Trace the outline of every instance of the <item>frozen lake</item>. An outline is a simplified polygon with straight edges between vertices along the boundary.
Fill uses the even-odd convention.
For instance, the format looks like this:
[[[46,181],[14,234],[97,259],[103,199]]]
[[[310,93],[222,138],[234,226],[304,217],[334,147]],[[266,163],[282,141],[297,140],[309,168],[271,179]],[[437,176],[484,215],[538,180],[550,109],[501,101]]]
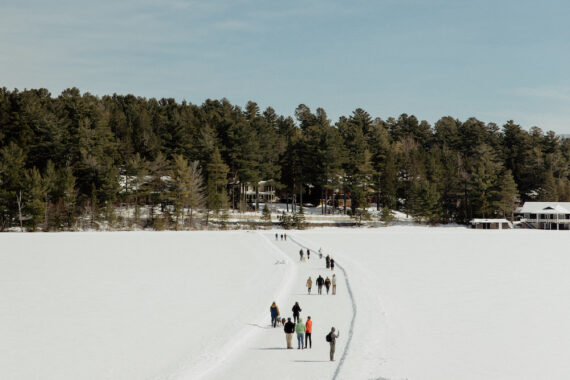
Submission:
[[[569,235],[565,232],[524,230],[480,231],[457,228],[392,227],[377,229],[321,229],[288,232],[288,241],[274,240],[275,231],[75,233],[43,234],[0,234],[0,379],[196,379],[304,378],[473,379],[570,378],[570,365],[566,357],[570,349],[570,278]],[[269,325],[269,305],[276,300],[283,316],[290,316],[293,303],[297,300],[303,309],[301,316],[311,315],[314,322],[312,350],[286,350],[284,332]],[[337,261],[338,295],[307,295],[305,284],[308,277],[333,276],[315,253],[320,246]],[[333,325],[340,331],[335,362],[328,362],[328,344],[323,337]],[[299,261],[300,246],[312,249],[311,260]]]

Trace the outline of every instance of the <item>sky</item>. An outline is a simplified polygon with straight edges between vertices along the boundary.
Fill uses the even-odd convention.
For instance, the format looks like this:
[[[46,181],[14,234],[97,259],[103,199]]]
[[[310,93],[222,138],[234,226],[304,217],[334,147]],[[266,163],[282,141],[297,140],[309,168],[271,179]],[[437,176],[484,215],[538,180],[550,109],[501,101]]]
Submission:
[[[280,114],[292,116],[298,104],[305,104],[313,110],[322,106],[334,123],[341,115],[349,116],[356,108],[363,108],[374,117],[388,118],[407,113],[432,123],[447,115],[463,120],[472,117],[501,125],[511,119],[526,129],[535,126],[562,134],[570,134],[570,2],[559,0],[530,1],[526,0],[351,0],[260,1],[256,0],[108,0],[88,1],[0,0],[0,88],[47,88],[54,96],[70,86],[100,96],[108,94],[131,94],[148,98],[173,98],[201,105],[204,100],[226,98],[234,104],[243,106],[251,99],[263,108],[271,106]]]

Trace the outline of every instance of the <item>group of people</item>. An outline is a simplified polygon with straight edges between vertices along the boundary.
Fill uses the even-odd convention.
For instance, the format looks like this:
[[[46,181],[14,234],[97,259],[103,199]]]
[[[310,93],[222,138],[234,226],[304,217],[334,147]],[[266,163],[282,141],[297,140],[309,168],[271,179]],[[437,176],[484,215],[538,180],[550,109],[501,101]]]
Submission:
[[[273,302],[270,308],[273,328],[275,328],[278,323],[282,323],[286,337],[287,349],[294,349],[292,342],[293,336],[296,332],[297,338],[298,349],[312,349],[312,331],[313,323],[310,316],[307,317],[307,321],[303,323],[303,319],[300,316],[302,309],[297,301],[292,308],[293,318],[292,322],[291,317],[279,319],[280,315],[279,309],[275,302]],[[339,332],[334,332],[337,330],[335,330],[334,326],[326,337],[326,341],[330,343],[330,361],[334,361],[334,356],[336,345],[336,340],[339,336]]]
[[[324,284],[328,295],[332,284],[332,295],[336,295],[336,287],[337,281],[334,273],[331,280],[327,275],[326,280],[320,275],[317,277],[316,282],[318,293],[320,295],[322,295],[322,288]],[[308,291],[308,293],[310,296],[313,283],[311,276],[307,280],[306,284]]]
[[[331,271],[334,271],[335,263],[334,259],[329,256],[331,255],[327,255],[325,259],[326,263],[326,269],[331,269]]]
[[[292,306],[292,317],[282,318],[278,307],[274,301],[270,307],[271,319],[271,323],[275,329],[278,324],[282,324],[286,337],[287,349],[293,349],[293,335],[296,334],[297,338],[297,349],[312,349],[312,333],[313,321],[309,315],[304,322],[300,315],[302,311],[298,301]],[[322,288],[325,287],[328,295],[332,285],[332,295],[336,295],[336,285],[337,279],[334,273],[330,279],[327,275],[324,279],[320,274],[316,279],[316,283],[318,290],[318,294],[322,294]],[[334,356],[336,345],[336,340],[339,336],[339,332],[333,327],[326,337],[326,341],[330,344],[330,360],[334,362]],[[300,261],[305,261],[305,253],[307,260],[310,260],[311,251],[307,247],[306,252],[302,249],[299,250]],[[333,271],[335,264],[334,260],[328,254],[325,259],[326,263],[326,268]],[[313,281],[310,276],[306,283],[308,294],[311,294]],[[287,235],[275,233],[275,240],[287,240]],[[322,247],[318,252],[319,259],[323,258]]]

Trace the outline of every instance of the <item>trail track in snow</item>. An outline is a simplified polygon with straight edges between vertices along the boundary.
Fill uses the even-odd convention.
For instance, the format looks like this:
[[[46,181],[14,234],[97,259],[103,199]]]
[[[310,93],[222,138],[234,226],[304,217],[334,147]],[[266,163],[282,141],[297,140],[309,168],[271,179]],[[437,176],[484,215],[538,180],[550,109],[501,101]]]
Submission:
[[[350,345],[354,332],[356,313],[357,315],[357,308],[350,284],[349,278],[347,273],[343,266],[335,262],[335,267],[338,267],[343,273],[345,280],[346,287],[351,301],[352,311],[353,313],[350,324],[349,335],[343,354],[335,371],[332,379],[335,380],[337,379],[344,363],[346,357],[349,351]],[[310,248],[307,244],[303,244],[299,238],[291,236],[290,239],[298,245],[303,248],[307,249],[311,249],[315,252],[319,252],[314,246]]]

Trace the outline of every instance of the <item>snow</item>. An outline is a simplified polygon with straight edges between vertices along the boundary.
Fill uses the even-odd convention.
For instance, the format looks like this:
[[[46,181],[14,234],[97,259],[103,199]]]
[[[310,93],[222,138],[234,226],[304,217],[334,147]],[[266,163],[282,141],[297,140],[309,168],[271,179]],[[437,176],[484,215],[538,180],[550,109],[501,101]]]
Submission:
[[[275,240],[273,231],[68,233],[50,234],[0,234],[0,379],[249,379],[256,378],[291,379],[335,378],[340,379],[473,379],[570,378],[570,328],[568,235],[565,231],[515,230],[484,230],[398,226],[382,228],[354,229],[331,228],[288,232],[288,241]],[[301,303],[303,321],[309,314],[314,322],[312,350],[286,350],[284,332],[270,326],[269,305],[276,300],[283,316],[290,316],[294,301]],[[337,295],[317,295],[315,283],[312,295],[307,295],[305,279],[331,275],[317,255],[319,246],[336,260]],[[332,325],[340,330],[335,362],[328,361],[328,344],[324,338]],[[298,253],[301,246],[312,248],[311,259],[300,263]]]

